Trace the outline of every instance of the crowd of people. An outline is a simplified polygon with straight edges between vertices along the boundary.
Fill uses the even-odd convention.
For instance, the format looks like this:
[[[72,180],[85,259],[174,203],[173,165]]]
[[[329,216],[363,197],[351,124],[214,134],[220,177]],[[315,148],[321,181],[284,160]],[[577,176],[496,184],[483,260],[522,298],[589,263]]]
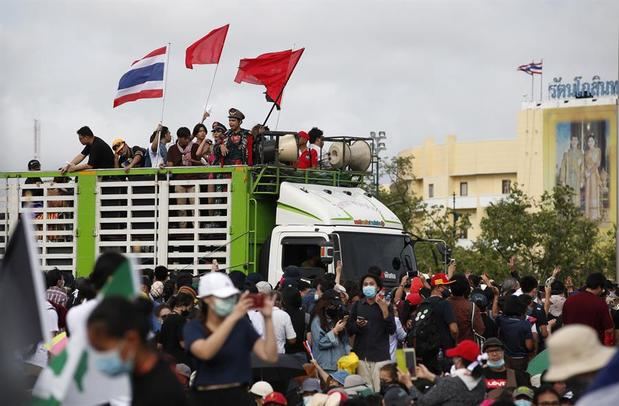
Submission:
[[[88,126],[81,127],[77,132],[80,143],[84,146],[83,150],[59,169],[63,175],[70,172],[77,172],[88,169],[124,168],[127,173],[133,168],[156,167],[211,166],[238,165],[253,165],[256,161],[254,154],[256,144],[270,128],[257,124],[249,131],[241,127],[245,116],[239,109],[231,108],[228,112],[228,128],[218,120],[212,123],[210,137],[204,121],[210,116],[206,113],[201,123],[196,124],[192,131],[187,127],[179,127],[176,133],[176,142],[172,144],[172,135],[169,128],[160,124],[150,137],[146,147],[136,145],[131,146],[122,138],[114,138],[111,142],[111,146],[104,140],[96,136]],[[297,132],[298,158],[293,167],[300,169],[318,168],[327,164],[321,158],[321,152],[324,142],[324,134],[319,128],[313,128],[307,132],[301,131]],[[29,162],[29,170],[38,170],[40,162]]]
[[[616,287],[600,273],[589,273],[583,287],[575,286],[569,277],[562,280],[559,267],[541,284],[535,276],[519,276],[515,263],[511,262],[511,275],[500,283],[484,275],[457,272],[453,261],[447,272],[426,275],[415,272],[402,273],[398,286],[385,288],[381,269],[371,266],[360,280],[340,280],[344,264],[337,262],[336,271],[306,281],[298,268],[289,268],[275,287],[256,273],[211,271],[198,278],[188,271],[172,272],[162,266],[141,271],[142,293],[136,301],[111,296],[99,302],[92,300],[124,258],[121,254],[105,253],[98,259],[91,277],[76,279],[55,269],[46,273],[48,312],[53,334],[78,328],[76,320],[85,320],[90,346],[99,354],[96,366],[103,373],[112,376],[127,374],[131,380],[133,405],[485,405],[533,405],[544,406],[585,404],[600,377],[608,374],[619,360],[615,349],[618,313]],[[27,362],[40,368],[45,367],[45,350],[41,348]]]

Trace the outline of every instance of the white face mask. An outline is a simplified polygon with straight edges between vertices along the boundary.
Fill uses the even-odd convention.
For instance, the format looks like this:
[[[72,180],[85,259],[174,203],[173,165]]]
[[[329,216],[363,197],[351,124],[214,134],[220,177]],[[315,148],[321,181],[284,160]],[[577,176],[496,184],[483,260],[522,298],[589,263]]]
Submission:
[[[524,399],[517,399],[519,400],[515,400],[514,403],[515,406],[530,406],[532,405],[531,401]]]

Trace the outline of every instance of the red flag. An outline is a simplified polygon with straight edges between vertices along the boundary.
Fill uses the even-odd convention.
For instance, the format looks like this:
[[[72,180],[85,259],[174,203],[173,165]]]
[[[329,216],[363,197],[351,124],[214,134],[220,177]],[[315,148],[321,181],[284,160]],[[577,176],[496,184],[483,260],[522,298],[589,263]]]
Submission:
[[[205,36],[188,47],[186,51],[186,67],[193,70],[193,64],[218,64],[220,59],[225,40],[228,32],[229,24],[213,30]]]
[[[279,106],[281,103],[281,98],[283,90],[303,53],[304,48],[295,51],[289,50],[278,52],[262,54],[256,58],[241,59],[237,74],[234,81],[238,83],[244,82],[253,84],[264,85],[266,88],[266,95]]]

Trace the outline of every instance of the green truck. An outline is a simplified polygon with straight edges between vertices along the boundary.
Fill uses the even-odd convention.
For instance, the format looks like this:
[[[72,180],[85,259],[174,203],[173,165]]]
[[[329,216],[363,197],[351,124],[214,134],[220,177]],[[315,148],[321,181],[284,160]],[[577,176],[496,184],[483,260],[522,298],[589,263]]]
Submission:
[[[18,214],[28,208],[32,214],[42,267],[45,271],[56,267],[79,276],[88,276],[99,253],[114,251],[133,254],[143,269],[163,265],[172,270],[190,270],[196,275],[217,267],[221,270],[262,273],[271,283],[277,283],[286,267],[318,268],[332,273],[337,259],[344,263],[344,279],[355,279],[365,273],[370,265],[383,268],[386,285],[396,284],[400,272],[416,270],[412,238],[403,231],[401,221],[384,205],[362,188],[366,175],[342,170],[295,170],[286,166],[253,166],[165,168],[161,169],[107,170],[85,171],[62,178],[58,172],[0,172],[0,257],[4,254],[7,241]],[[331,255],[336,261],[325,260]]]

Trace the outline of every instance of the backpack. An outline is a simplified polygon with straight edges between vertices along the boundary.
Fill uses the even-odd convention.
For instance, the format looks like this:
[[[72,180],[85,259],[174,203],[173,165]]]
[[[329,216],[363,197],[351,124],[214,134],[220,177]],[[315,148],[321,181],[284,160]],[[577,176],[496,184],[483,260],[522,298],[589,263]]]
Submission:
[[[420,304],[415,313],[414,316],[413,328],[409,334],[410,335],[417,353],[422,354],[438,352],[440,345],[440,336],[437,322],[434,312],[434,305],[426,300]]]

